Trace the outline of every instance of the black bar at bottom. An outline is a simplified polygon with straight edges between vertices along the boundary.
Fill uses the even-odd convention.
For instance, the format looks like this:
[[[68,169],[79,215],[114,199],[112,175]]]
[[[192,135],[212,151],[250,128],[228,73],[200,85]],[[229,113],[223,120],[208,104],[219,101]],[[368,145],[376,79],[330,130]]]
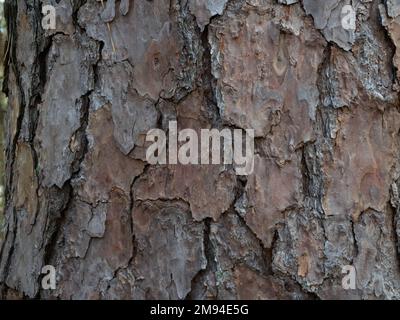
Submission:
[[[297,319],[319,319],[329,316],[338,319],[346,319],[353,314],[358,317],[365,315],[382,318],[383,313],[388,315],[392,308],[395,315],[399,309],[400,303],[396,301],[275,301],[61,301],[25,300],[23,301],[0,301],[0,319],[7,314],[17,316],[22,313],[29,316],[34,314],[55,319],[59,316],[70,317],[74,320],[77,316],[89,319],[96,317],[107,318],[112,320],[122,318],[127,320],[134,319],[259,319],[270,319],[293,316]]]

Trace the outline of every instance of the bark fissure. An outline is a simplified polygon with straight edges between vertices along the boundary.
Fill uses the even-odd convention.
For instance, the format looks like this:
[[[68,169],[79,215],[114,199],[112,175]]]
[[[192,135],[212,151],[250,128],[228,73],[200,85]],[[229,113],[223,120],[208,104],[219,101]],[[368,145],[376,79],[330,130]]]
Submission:
[[[197,0],[119,1],[100,2],[83,0],[52,2],[57,9],[56,30],[41,30],[41,0],[6,0],[6,11],[9,34],[5,89],[9,97],[6,182],[6,231],[0,254],[0,280],[3,297],[95,299],[393,299],[400,297],[399,281],[400,229],[398,184],[400,115],[398,74],[399,64],[400,9],[390,1],[362,1],[352,4],[356,14],[356,30],[341,28],[341,10],[347,1],[316,2],[311,0],[293,1],[201,1]],[[246,177],[236,176],[234,165],[150,165],[146,160],[146,133],[155,127],[168,133],[169,121],[177,121],[178,129],[255,129],[254,171]],[[41,267],[47,264],[55,265],[57,272],[57,289],[53,292],[40,289]],[[357,290],[344,290],[341,283],[343,266],[353,265],[357,272]]]

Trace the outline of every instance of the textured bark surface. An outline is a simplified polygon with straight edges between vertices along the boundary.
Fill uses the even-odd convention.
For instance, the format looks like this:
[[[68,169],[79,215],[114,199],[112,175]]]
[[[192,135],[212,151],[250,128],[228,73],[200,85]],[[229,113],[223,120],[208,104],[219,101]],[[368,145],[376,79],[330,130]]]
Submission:
[[[352,0],[357,13],[357,31],[347,31],[340,26],[340,10],[349,1],[341,0],[119,0],[106,0],[104,9],[98,0],[8,0],[7,5],[8,25],[12,35],[8,61],[6,90],[9,98],[7,121],[5,237],[1,245],[0,276],[3,297],[98,299],[400,299],[399,241],[400,233],[400,109],[399,105],[400,31],[400,0]],[[170,120],[177,120],[179,128],[254,128],[256,151],[254,172],[247,177],[236,176],[233,167],[221,165],[184,166],[180,165],[153,166],[145,162],[145,134],[152,128],[167,129]],[[41,25],[41,4],[53,4],[57,11],[57,30],[43,32]],[[57,290],[41,290],[41,267],[51,264],[57,269]],[[342,289],[342,268],[351,264],[357,269],[357,290]]]

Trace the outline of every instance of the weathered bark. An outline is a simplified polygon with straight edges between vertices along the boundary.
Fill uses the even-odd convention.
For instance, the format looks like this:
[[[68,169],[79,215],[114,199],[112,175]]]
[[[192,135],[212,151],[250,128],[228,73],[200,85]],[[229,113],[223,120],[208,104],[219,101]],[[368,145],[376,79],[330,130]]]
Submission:
[[[12,33],[7,72],[8,108],[6,190],[6,235],[1,247],[0,274],[4,297],[111,299],[209,299],[321,299],[344,298],[367,299],[400,299],[399,241],[400,229],[399,131],[400,127],[399,88],[400,1],[363,0],[353,1],[357,14],[357,31],[347,31],[340,26],[340,11],[347,0],[329,0],[278,1],[272,0],[136,0],[106,1],[105,9],[97,0],[8,0],[8,26]],[[148,130],[155,128],[167,129],[169,120],[177,120],[179,128],[254,128],[256,135],[255,170],[249,177],[238,177],[230,166],[154,166],[146,163],[144,137]],[[44,32],[41,27],[41,4],[53,4],[57,10],[57,30]],[[57,290],[44,291],[40,285],[41,267],[52,264],[57,269]],[[342,268],[351,264],[357,269],[357,290],[342,289]]]

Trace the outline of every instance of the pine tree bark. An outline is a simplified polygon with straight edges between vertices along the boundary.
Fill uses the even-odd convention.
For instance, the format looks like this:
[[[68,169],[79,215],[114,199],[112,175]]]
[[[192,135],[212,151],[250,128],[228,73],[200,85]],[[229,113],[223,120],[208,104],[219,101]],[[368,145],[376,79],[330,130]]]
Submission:
[[[399,193],[400,119],[398,69],[399,65],[400,5],[395,1],[352,1],[357,14],[357,30],[346,30],[339,24],[345,0],[223,0],[217,1],[197,0],[117,1],[73,0],[8,0],[6,4],[9,38],[6,90],[9,100],[7,119],[5,238],[0,247],[0,279],[3,298],[128,299],[400,299],[399,240]],[[246,177],[237,176],[230,166],[149,165],[145,158],[145,135],[152,128],[167,129],[170,120],[177,120],[179,128],[254,128],[256,136],[255,172]],[[57,289],[50,291],[41,288],[41,270],[44,265],[53,265],[57,272]],[[55,6],[57,14],[56,30],[42,30],[41,6],[46,4]],[[356,290],[345,290],[342,286],[342,267],[354,266],[357,273]]]

